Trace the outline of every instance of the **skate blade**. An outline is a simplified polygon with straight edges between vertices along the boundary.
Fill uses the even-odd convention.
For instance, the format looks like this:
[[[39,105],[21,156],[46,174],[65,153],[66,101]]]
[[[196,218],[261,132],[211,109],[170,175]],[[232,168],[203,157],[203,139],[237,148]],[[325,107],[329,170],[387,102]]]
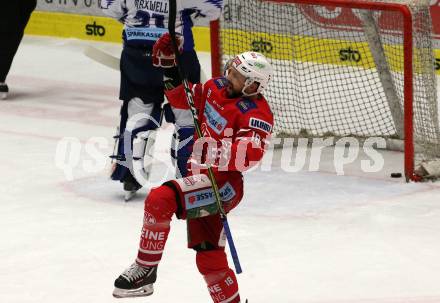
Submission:
[[[152,284],[149,284],[142,287],[135,289],[131,289],[129,290],[125,289],[115,288],[113,292],[113,297],[118,298],[119,298],[140,297],[152,295],[154,290]]]
[[[136,195],[137,191],[126,191],[124,197],[125,202],[128,202],[129,201]]]
[[[0,94],[0,99],[2,100],[6,100],[6,99],[8,95],[8,93],[2,92]]]

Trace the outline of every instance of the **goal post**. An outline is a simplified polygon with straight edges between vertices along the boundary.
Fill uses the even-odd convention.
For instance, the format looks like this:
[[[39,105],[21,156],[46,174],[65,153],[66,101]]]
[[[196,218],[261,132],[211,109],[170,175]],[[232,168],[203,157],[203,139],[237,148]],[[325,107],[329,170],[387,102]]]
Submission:
[[[272,107],[275,119],[274,130],[278,135],[300,137],[352,136],[360,138],[377,137],[385,138],[388,142],[401,140],[405,158],[404,167],[407,180],[419,181],[423,179],[440,176],[440,130],[436,79],[431,35],[432,27],[429,10],[429,0],[226,0],[221,20],[211,23],[212,68],[213,76],[221,75],[225,62],[235,54],[251,50],[262,52],[268,57],[275,69],[274,78],[265,95]]]

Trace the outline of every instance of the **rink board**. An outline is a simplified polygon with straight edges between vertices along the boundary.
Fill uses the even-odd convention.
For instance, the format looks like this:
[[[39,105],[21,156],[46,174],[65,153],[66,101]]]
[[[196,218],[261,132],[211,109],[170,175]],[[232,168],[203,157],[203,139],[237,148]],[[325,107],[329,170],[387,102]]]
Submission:
[[[304,35],[294,35],[270,34],[263,32],[247,32],[235,29],[225,29],[221,31],[222,41],[226,41],[222,46],[222,50],[225,55],[231,56],[251,49],[262,52],[268,57],[273,59],[324,64],[343,66],[349,66],[370,69],[375,68],[374,58],[369,50],[369,46],[367,42],[360,42],[337,39],[318,38]],[[404,67],[403,52],[403,45],[395,45],[389,44],[383,46],[389,63],[392,70],[398,72],[402,72]],[[434,49],[436,60],[434,64],[437,74],[440,75],[440,49]],[[418,61],[414,61],[414,67],[416,72],[421,69]],[[414,49],[414,58],[418,58],[418,52],[424,49]],[[235,41],[233,43],[227,43],[227,41]],[[241,42],[236,43],[237,40]]]
[[[25,32],[26,34],[67,38],[75,38],[85,40],[120,43],[122,42],[122,24],[115,20],[108,17],[53,12],[35,11],[32,15]],[[210,52],[210,44],[209,27],[193,27],[196,44],[196,51]]]

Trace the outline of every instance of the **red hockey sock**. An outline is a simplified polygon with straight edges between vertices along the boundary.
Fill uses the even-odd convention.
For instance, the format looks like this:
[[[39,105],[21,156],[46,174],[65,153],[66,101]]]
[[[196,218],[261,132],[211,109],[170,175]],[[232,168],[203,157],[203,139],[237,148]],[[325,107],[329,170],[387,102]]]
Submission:
[[[176,211],[177,207],[175,194],[173,190],[166,186],[162,186],[152,189],[145,201],[143,226],[141,236],[138,253],[136,261],[139,265],[146,266],[157,266],[160,262],[165,245],[170,229],[170,224],[172,216]]]
[[[198,252],[196,260],[199,271],[203,275],[208,287],[208,290],[214,303],[239,303],[240,299],[237,280],[235,274],[228,266],[225,252],[222,250],[214,250],[210,251]]]

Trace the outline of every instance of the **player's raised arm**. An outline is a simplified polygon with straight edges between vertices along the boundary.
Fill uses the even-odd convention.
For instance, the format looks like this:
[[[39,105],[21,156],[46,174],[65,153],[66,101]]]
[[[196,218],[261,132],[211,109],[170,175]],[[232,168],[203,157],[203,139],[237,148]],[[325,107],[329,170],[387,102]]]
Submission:
[[[127,15],[127,11],[126,2],[122,0],[102,0],[101,3],[101,8],[104,13],[109,16],[121,22],[122,23],[124,23],[125,18]]]
[[[193,12],[191,15],[192,19],[197,22],[197,20],[204,18],[208,19],[210,21],[215,20],[219,18],[223,7],[223,0],[208,0],[204,1],[196,0],[187,0],[183,2],[183,8],[187,10],[192,10]]]
[[[255,112],[255,113],[247,115],[243,118],[240,130],[237,133],[237,137],[231,149],[231,160],[229,163],[229,170],[245,171],[258,164],[258,163],[262,158],[269,143],[273,127],[273,116],[265,114],[261,112]]]

